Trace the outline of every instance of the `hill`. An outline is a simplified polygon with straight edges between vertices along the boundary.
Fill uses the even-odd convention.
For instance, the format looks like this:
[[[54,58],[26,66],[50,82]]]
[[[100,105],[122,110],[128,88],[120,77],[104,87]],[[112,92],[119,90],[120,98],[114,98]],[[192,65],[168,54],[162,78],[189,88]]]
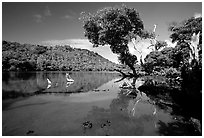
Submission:
[[[22,44],[16,42],[2,41],[2,67],[3,71],[112,71],[115,69],[120,68],[120,65],[114,63],[103,57],[97,53],[85,49],[73,48],[69,45],[59,46],[55,46],[49,47],[40,45]]]

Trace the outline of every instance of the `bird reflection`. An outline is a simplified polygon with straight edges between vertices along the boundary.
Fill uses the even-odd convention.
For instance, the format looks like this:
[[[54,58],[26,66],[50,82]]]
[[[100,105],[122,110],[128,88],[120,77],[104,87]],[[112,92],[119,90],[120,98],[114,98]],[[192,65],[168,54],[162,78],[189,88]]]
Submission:
[[[66,73],[65,78],[66,79],[66,86],[65,87],[68,88],[70,85],[74,83],[74,79],[71,78],[71,76],[69,75],[69,73]],[[47,89],[50,89],[53,86],[53,87],[57,87],[58,86],[58,83],[54,83],[49,78],[47,78]],[[54,85],[54,86],[53,85]]]
[[[75,82],[67,82],[66,84],[66,88],[67,88],[72,84]]]
[[[65,77],[66,76],[67,83],[66,84],[66,88],[68,88],[72,83],[73,85],[74,81],[69,74],[70,73],[66,73]]]

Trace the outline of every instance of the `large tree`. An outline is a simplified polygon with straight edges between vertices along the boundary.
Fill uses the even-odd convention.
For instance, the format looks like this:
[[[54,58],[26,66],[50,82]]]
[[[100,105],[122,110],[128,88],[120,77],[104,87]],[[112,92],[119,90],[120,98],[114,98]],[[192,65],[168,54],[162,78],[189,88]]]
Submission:
[[[180,23],[173,23],[169,28],[169,29],[172,33],[169,38],[172,38],[172,42],[177,42],[177,44],[175,48],[175,59],[180,62],[178,62],[178,66],[181,70],[181,76],[183,80],[182,85],[183,90],[188,93],[191,94],[197,94],[199,95],[195,95],[199,97],[201,93],[202,89],[202,17],[192,17]]]
[[[131,54],[128,47],[128,43],[134,38],[140,37],[141,38],[148,38],[153,36],[153,34],[149,33],[146,31],[144,31],[144,27],[143,22],[140,17],[139,14],[136,9],[132,8],[129,8],[124,5],[120,6],[122,7],[107,7],[97,11],[96,13],[92,14],[91,13],[87,14],[83,13],[81,18],[83,21],[83,27],[85,30],[85,35],[93,45],[95,47],[108,45],[112,51],[114,53],[118,55],[118,58],[121,63],[126,65],[133,71],[133,75],[136,76],[136,71],[134,66],[137,62],[137,58],[135,55]]]
[[[193,42],[195,38],[196,40],[196,34],[199,38],[198,39],[198,45],[197,43],[194,47],[195,50],[198,50],[199,58],[199,63],[201,66],[202,59],[201,61],[202,55],[202,17],[196,17],[198,18],[193,17],[188,19],[187,19],[179,23],[174,22],[170,25],[169,30],[173,33],[169,36],[172,40],[172,42],[177,42],[176,50],[177,60],[181,62],[180,66],[183,66],[183,64],[187,64],[189,63],[189,59],[192,52],[190,51],[194,48],[190,48],[194,45]]]

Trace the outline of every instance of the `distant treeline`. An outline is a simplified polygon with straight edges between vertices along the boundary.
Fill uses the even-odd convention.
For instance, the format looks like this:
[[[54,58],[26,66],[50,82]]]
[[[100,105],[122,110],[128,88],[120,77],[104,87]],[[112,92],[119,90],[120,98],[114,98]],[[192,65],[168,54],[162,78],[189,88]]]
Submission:
[[[107,59],[104,58],[97,53],[84,49],[73,48],[67,45],[61,46],[44,46],[40,45],[22,44],[15,42],[2,41],[2,67],[3,71],[112,71],[115,69],[120,68],[120,65],[113,63]]]

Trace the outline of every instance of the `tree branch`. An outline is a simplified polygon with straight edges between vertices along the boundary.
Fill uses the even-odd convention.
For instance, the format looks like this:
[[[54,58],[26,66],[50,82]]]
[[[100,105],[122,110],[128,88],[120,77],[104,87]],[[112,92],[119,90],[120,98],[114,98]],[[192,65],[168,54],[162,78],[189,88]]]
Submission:
[[[120,73],[124,76],[127,76],[125,73],[120,70],[116,69],[114,70]]]

